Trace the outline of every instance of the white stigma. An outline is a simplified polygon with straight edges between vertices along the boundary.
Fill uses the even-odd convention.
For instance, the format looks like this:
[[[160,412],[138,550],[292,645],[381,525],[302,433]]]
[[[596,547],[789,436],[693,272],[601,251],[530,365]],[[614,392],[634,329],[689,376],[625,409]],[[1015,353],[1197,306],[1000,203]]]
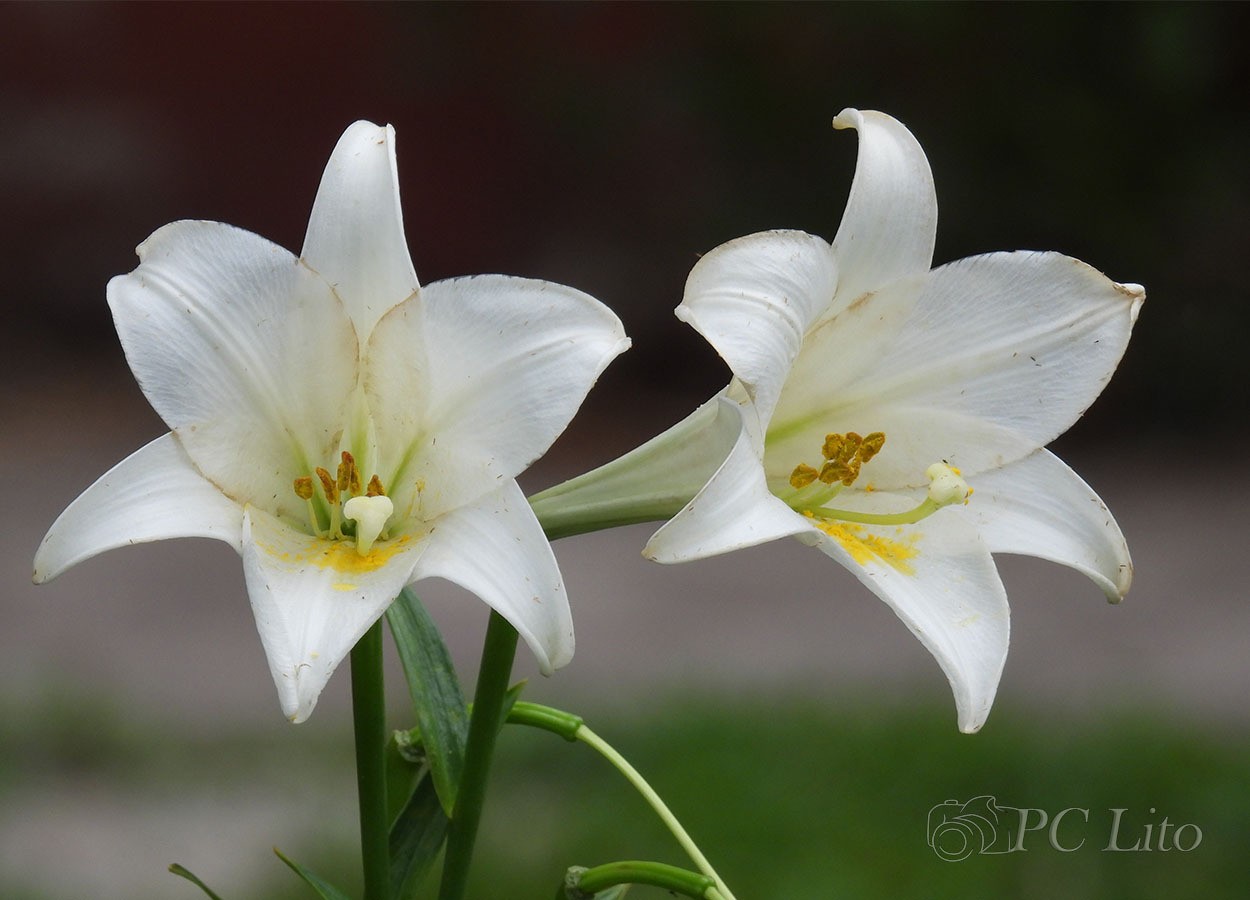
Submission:
[[[369,553],[374,542],[382,532],[394,509],[392,501],[387,496],[357,496],[346,501],[342,508],[344,517],[356,521],[356,541],[358,553],[363,556]]]
[[[928,496],[933,503],[940,507],[966,502],[972,491],[957,470],[947,464],[939,462],[931,465],[925,472],[930,481]]]

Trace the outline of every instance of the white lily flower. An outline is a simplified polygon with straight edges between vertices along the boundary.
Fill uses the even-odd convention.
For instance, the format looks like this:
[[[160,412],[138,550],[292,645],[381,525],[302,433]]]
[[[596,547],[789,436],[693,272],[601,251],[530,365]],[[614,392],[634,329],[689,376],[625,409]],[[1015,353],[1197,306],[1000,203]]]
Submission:
[[[653,536],[643,553],[659,562],[685,562],[793,535],[836,559],[890,606],[937,659],[953,687],[961,730],[976,731],[988,715],[1005,660],[1009,636],[1009,605],[990,553],[1019,553],[1050,559],[1084,572],[1114,601],[1130,587],[1131,564],[1124,538],[1105,506],[1083,481],[1043,446],[1070,427],[1106,385],[1123,353],[1145,293],[1140,286],[1116,284],[1082,262],[1056,253],[998,253],[969,258],[930,270],[936,227],[936,199],[928,160],[910,132],[889,115],[847,109],[833,124],[860,131],[859,160],[847,208],[834,242],[798,231],[771,231],[737,239],[708,252],[691,271],[678,313],[715,347],[736,377],[723,394],[669,431],[605,467],[533,499],[548,528],[589,518],[592,509],[618,521],[637,521],[656,509],[684,507]],[[619,501],[622,487],[639,498],[634,506]]]
[[[143,392],[172,430],[124,460],[85,491],[55,522],[36,553],[34,578],[39,583],[100,552],[133,543],[187,536],[213,537],[231,544],[242,556],[248,592],[284,714],[297,723],[307,718],[336,666],[406,584],[435,575],[462,585],[504,616],[527,642],[545,674],[569,661],[574,648],[568,599],[552,551],[515,478],[561,434],[603,368],[629,344],[617,316],[585,293],[552,283],[494,275],[452,279],[419,286],[406,245],[398,193],[393,129],[361,121],[346,129],[326,166],[300,257],[249,232],[214,222],[182,221],[161,228],[138,248],[139,268],[108,283],[108,298],[126,356]]]

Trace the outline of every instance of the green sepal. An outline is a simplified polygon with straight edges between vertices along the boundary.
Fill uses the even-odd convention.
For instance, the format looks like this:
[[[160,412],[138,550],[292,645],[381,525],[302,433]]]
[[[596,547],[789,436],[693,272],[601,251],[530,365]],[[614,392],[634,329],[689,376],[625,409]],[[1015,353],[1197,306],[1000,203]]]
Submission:
[[[439,855],[448,833],[449,819],[442,807],[428,770],[419,779],[407,802],[391,827],[389,842],[391,862],[391,892],[395,900],[406,900],[415,896],[425,876]]]
[[[180,864],[175,863],[168,866],[168,871],[191,882],[201,889],[212,900],[222,900],[222,898],[205,885],[200,879]]]
[[[324,900],[350,900],[347,894],[332,885],[328,882],[305,867],[293,861],[275,847],[273,852]]]
[[[457,790],[463,765],[468,728],[467,706],[449,653],[436,626],[414,593],[405,587],[385,614],[405,673],[421,740],[431,771],[433,784],[444,813],[450,816],[454,809]]]

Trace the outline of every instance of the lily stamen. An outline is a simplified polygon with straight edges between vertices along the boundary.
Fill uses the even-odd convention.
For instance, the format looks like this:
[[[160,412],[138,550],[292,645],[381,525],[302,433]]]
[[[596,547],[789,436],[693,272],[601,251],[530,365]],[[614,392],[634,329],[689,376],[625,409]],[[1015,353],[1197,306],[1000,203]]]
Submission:
[[[322,529],[314,500],[314,481],[312,476],[301,476],[294,479],[294,490],[297,496],[306,501],[311,535],[332,540],[356,539],[357,551],[366,556],[376,539],[386,540],[389,536],[387,525],[394,510],[378,475],[374,474],[363,491],[359,469],[351,453],[343,450],[335,478],[326,468],[318,467],[314,470],[321,485],[328,511],[329,529]]]

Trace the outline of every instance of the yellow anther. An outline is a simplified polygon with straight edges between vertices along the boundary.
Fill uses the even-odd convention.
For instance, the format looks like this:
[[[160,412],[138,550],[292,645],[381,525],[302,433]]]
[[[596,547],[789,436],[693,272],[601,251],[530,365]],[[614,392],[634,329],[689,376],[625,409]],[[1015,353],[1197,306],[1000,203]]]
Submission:
[[[294,479],[294,491],[298,497],[306,501],[312,499],[314,490],[312,476],[302,476]]]
[[[339,491],[344,494],[357,495],[361,493],[360,475],[353,456],[347,451],[342,451],[337,473],[337,486]]]
[[[339,500],[339,490],[336,482],[325,468],[321,467],[316,467],[315,472],[320,480],[328,503],[333,506],[338,504]]]
[[[817,470],[810,466],[805,464],[799,464],[793,471],[789,479],[789,483],[794,489],[799,490],[813,483],[817,479],[818,475]]]
[[[385,491],[379,477],[375,473],[367,484],[366,493],[367,497],[385,496]]]
[[[881,432],[872,432],[863,438],[858,451],[858,456],[861,464],[867,463],[876,455],[881,451],[885,442],[885,435]]]
[[[839,481],[845,486],[851,486],[859,475],[860,466],[858,460],[853,459],[847,460],[833,459],[825,463],[820,472],[819,477],[823,483],[831,485]]]
[[[822,455],[825,460],[848,459],[853,453],[855,448],[851,448],[849,452],[846,452],[847,440],[846,436],[835,433],[831,433],[826,435],[825,441],[822,448]]]

